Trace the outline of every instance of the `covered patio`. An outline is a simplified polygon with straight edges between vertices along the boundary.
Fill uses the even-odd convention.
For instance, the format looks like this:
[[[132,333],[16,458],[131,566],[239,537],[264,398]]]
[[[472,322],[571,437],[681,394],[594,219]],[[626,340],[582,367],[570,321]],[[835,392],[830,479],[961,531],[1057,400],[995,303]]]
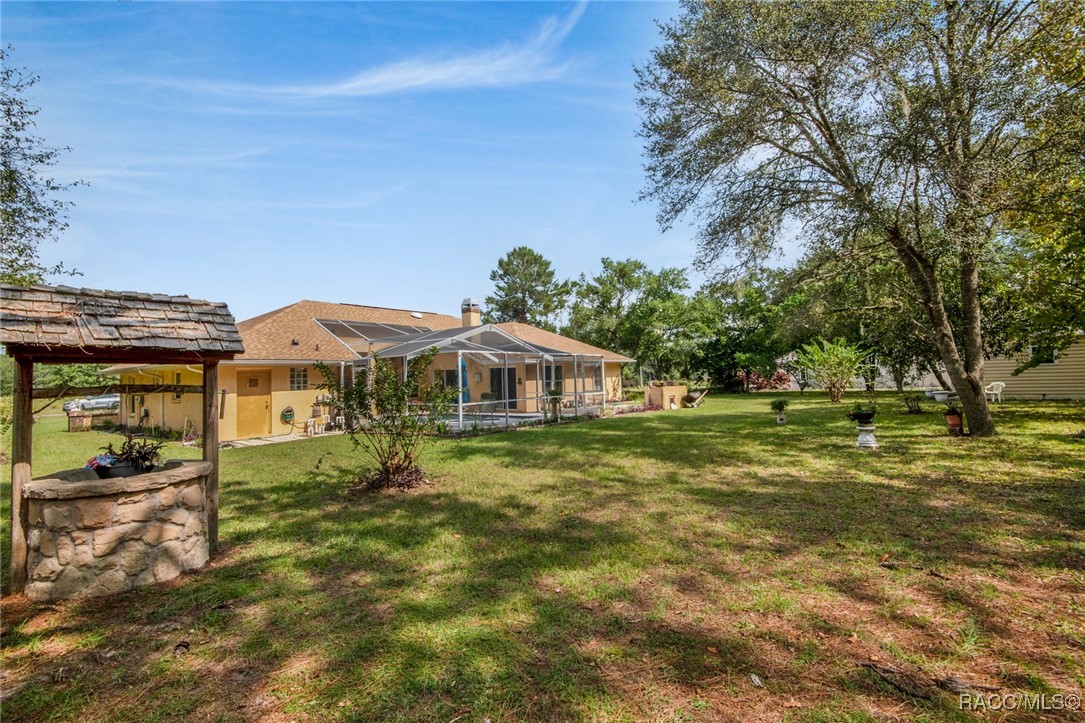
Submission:
[[[434,379],[460,391],[449,419],[443,421],[453,430],[489,427],[513,427],[521,424],[544,422],[554,417],[555,405],[558,415],[575,417],[606,412],[607,405],[622,401],[621,366],[625,361],[607,361],[603,354],[577,354],[532,343],[514,336],[493,324],[473,327],[448,329],[403,336],[370,344],[366,354],[353,365],[367,369],[378,358],[390,360],[404,375],[411,360],[436,347],[438,352],[432,366]]]

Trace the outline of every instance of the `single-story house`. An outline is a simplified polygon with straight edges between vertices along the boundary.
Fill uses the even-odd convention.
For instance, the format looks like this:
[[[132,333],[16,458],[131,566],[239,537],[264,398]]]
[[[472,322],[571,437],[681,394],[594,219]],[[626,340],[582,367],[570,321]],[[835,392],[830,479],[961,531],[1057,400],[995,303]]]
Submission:
[[[318,420],[333,410],[318,405],[327,392],[317,388],[325,381],[314,364],[321,362],[338,374],[341,383],[351,384],[356,368],[368,368],[375,357],[390,359],[397,369],[435,345],[440,350],[432,366],[435,377],[462,391],[453,410],[454,416],[507,413],[517,418],[543,413],[546,390],[556,388],[562,391],[563,407],[578,411],[599,407],[622,399],[621,366],[634,359],[523,323],[482,324],[479,302],[465,298],[460,318],[436,313],[304,300],[236,324],[246,351],[219,366],[220,406],[219,438],[224,441],[306,432],[310,419]],[[200,432],[201,402],[199,395],[166,393],[122,396],[120,418],[122,423]],[[122,383],[186,385],[203,383],[199,366],[172,365],[126,366],[108,368],[107,373],[119,375]]]
[[[1003,398],[1020,399],[1085,399],[1085,334],[1079,334],[1074,342],[1067,349],[1049,356],[1036,365],[1014,377],[1013,372],[1025,358],[997,357],[986,360],[984,378],[987,383],[1004,382]],[[1031,347],[1024,353],[1029,356],[1037,351]]]

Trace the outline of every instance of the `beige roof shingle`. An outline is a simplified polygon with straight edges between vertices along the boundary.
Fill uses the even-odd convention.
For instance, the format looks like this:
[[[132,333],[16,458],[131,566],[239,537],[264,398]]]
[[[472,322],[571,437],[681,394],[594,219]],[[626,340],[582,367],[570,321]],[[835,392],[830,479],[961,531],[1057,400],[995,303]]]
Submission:
[[[572,354],[582,355],[603,356],[604,361],[623,362],[631,362],[636,361],[627,356],[573,339],[527,324],[516,322],[495,323],[495,326],[518,338],[536,345]]]
[[[245,353],[235,358],[240,361],[271,360],[305,360],[348,361],[359,357],[315,321],[318,319],[424,327],[436,330],[461,326],[461,319],[449,315],[388,308],[304,300],[239,323],[238,328],[245,343]]]

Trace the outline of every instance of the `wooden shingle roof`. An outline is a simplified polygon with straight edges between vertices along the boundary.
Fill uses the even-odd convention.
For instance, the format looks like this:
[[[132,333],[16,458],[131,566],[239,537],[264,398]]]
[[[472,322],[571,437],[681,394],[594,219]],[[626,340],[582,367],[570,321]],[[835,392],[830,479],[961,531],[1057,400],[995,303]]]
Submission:
[[[23,287],[0,285],[0,341],[12,356],[27,355],[41,361],[117,362],[124,361],[188,361],[231,358],[245,350],[233,317],[225,304],[169,295],[43,286]]]

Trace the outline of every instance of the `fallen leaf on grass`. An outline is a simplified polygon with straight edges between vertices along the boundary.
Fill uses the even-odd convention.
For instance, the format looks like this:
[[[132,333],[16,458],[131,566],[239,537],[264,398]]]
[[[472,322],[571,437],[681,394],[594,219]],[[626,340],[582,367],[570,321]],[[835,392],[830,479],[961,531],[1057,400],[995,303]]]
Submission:
[[[751,674],[750,677],[753,684],[757,687],[764,687],[764,686],[760,678],[755,674]]]
[[[715,654],[719,653],[718,652],[718,649],[714,647],[708,646],[710,647],[707,647],[708,652]]]

